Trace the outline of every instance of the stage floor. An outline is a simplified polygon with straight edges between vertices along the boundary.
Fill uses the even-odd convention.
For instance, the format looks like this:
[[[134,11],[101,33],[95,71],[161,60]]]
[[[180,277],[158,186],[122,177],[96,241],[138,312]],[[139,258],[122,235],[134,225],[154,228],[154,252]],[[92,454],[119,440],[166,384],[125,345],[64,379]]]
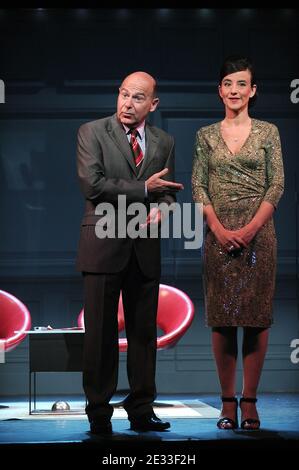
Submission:
[[[90,436],[87,418],[84,414],[84,397],[59,397],[70,404],[73,414],[49,414],[50,407],[58,397],[40,397],[37,406],[41,414],[28,415],[28,397],[0,399],[2,405],[9,405],[8,409],[0,409],[0,453],[19,459],[39,455],[53,463],[57,456],[77,461],[81,459],[86,462],[101,464],[122,464],[130,468],[130,461],[111,460],[121,457],[136,457],[135,462],[131,461],[131,467],[154,464],[152,455],[157,455],[155,464],[171,464],[175,455],[179,455],[188,464],[187,458],[191,458],[190,465],[194,456],[197,464],[206,460],[218,462],[222,460],[226,454],[231,456],[231,451],[249,451],[278,453],[283,460],[290,458],[293,453],[298,453],[299,443],[299,394],[261,394],[257,403],[261,421],[261,429],[257,431],[231,430],[220,430],[215,426],[221,405],[218,395],[175,395],[159,396],[159,402],[166,405],[172,403],[173,407],[165,406],[155,408],[157,415],[171,422],[171,428],[165,432],[151,432],[139,433],[131,431],[124,411],[120,408],[116,408],[112,419],[113,435],[109,437]],[[169,462],[161,461],[160,455],[168,456]],[[176,463],[183,463],[178,456]],[[122,398],[115,396],[116,401]]]

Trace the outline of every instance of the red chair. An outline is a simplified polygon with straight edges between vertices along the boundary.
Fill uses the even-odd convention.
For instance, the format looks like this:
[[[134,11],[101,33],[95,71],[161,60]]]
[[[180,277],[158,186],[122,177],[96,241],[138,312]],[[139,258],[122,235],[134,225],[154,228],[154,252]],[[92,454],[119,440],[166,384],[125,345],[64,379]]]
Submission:
[[[194,306],[190,298],[182,291],[174,287],[162,284],[160,283],[157,318],[157,326],[164,333],[157,338],[157,349],[159,350],[173,347],[185,333],[191,324],[194,317]],[[125,326],[122,296],[120,295],[118,310],[118,328],[119,332],[123,331]],[[119,338],[119,352],[126,352],[128,344],[126,338]],[[82,309],[78,317],[78,326],[84,328],[84,309]]]
[[[31,324],[31,317],[28,309],[22,302],[11,294],[7,292],[0,290],[0,341],[4,342],[4,348],[5,352],[12,351],[20,342],[24,340],[27,334],[26,331],[30,330]]]
[[[31,325],[31,317],[28,309],[21,301],[8,292],[0,290],[0,337],[1,349],[4,348],[4,354],[15,348],[20,342],[24,340],[27,334],[26,331],[30,329]],[[5,405],[0,405],[0,409],[9,407]]]

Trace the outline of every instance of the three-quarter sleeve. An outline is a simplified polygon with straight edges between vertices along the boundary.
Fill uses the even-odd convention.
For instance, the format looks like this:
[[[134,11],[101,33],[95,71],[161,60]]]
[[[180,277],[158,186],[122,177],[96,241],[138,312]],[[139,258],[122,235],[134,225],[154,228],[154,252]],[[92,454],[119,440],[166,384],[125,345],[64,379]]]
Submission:
[[[201,129],[197,132],[196,137],[194,153],[193,161],[192,178],[192,193],[194,201],[198,203],[202,203],[204,206],[212,203],[211,202],[208,189],[209,183],[209,170],[208,157],[209,153],[207,144],[205,140]]]
[[[271,129],[269,134],[267,138],[265,149],[267,181],[268,187],[264,196],[262,200],[269,202],[276,208],[284,190],[284,172],[280,139],[279,132],[277,128],[274,124],[271,124]]]

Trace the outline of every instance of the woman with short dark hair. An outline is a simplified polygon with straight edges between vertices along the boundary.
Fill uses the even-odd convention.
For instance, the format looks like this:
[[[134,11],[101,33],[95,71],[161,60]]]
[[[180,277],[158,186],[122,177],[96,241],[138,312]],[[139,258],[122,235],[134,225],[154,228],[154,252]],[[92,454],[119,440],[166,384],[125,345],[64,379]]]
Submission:
[[[276,259],[276,239],[273,215],[284,189],[284,174],[279,133],[275,124],[251,118],[247,110],[256,97],[257,87],[252,63],[247,57],[230,56],[224,62],[221,68],[218,90],[225,109],[225,116],[222,121],[202,128],[197,132],[192,177],[193,197],[195,201],[203,204],[206,229],[203,251],[205,309],[207,326],[212,327],[212,344],[222,392],[222,410],[217,426],[221,429],[232,429],[238,427],[236,388],[236,370],[238,349],[237,328],[242,327],[244,332],[242,348],[243,368],[243,387],[240,401],[241,415],[241,427],[247,430],[258,429],[260,425],[256,404],[256,394],[267,348],[269,329],[272,323],[272,305],[275,283]]]

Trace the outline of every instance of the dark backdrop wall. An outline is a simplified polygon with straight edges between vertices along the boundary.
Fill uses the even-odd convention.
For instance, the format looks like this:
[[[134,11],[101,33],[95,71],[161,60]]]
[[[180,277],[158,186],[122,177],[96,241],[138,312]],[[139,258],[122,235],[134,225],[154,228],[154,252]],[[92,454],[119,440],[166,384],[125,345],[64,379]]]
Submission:
[[[83,203],[76,177],[76,136],[78,128],[84,122],[106,116],[115,111],[118,86],[125,75],[136,70],[146,70],[159,79],[160,104],[151,121],[175,136],[176,144],[176,179],[184,183],[186,189],[179,196],[179,202],[191,202],[190,180],[195,132],[200,127],[223,118],[223,109],[217,94],[218,68],[226,54],[241,53],[250,55],[256,64],[260,96],[251,116],[275,123],[280,128],[286,172],[286,190],[275,216],[278,240],[278,264],[275,303],[275,322],[261,383],[261,391],[299,390],[298,366],[290,361],[290,340],[299,337],[297,282],[298,276],[298,214],[297,195],[299,182],[298,153],[298,106],[290,101],[291,81],[299,77],[298,11],[287,9],[267,10],[167,9],[138,10],[122,9],[38,9],[0,10],[0,78],[5,82],[5,104],[0,104],[0,287],[19,297],[30,309],[34,325],[75,326],[83,297],[81,277],[74,267]],[[192,326],[176,348],[158,353],[157,381],[159,392],[219,392],[210,343],[210,332],[204,325],[200,250],[184,250],[183,239],[163,240],[162,282],[180,287],[190,295],[196,306],[196,317]],[[0,365],[0,394],[26,393],[28,385],[28,339],[7,355],[6,363]],[[40,374],[38,381],[39,393],[81,393],[81,374]],[[119,388],[126,387],[125,355],[121,355]]]

